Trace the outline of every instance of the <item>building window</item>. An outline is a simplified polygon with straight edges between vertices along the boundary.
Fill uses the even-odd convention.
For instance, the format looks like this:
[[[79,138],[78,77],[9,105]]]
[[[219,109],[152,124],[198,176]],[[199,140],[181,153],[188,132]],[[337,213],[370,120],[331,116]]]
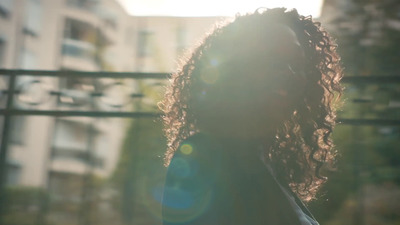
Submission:
[[[137,49],[137,53],[138,57],[146,57],[151,55],[152,53],[150,39],[153,33],[149,31],[141,30],[143,31],[139,31],[138,36],[138,40],[137,45],[138,43]]]
[[[100,133],[89,124],[86,124],[74,121],[68,121],[58,120],[56,123],[55,135],[54,138],[53,151],[52,155],[53,159],[60,159],[78,161],[90,166],[100,168],[104,167],[104,159],[96,154],[97,142]]]
[[[64,37],[65,39],[69,39],[83,41],[88,42],[94,44],[98,42],[99,41],[98,32],[97,28],[92,25],[89,23],[69,18],[66,18],[65,23]]]
[[[62,54],[83,59],[88,60],[94,61],[95,55],[95,46],[92,44],[88,42],[80,41],[72,39],[64,39],[62,45]]]
[[[41,17],[42,12],[40,2],[40,0],[28,0],[27,2],[26,13],[25,18],[23,32],[29,35],[36,36],[39,34],[41,26],[41,22],[42,16]]]
[[[103,158],[95,155],[94,153],[90,153],[86,151],[82,151],[70,149],[67,149],[55,148],[52,155],[53,159],[60,159],[78,161],[83,163],[93,168],[104,168],[104,163],[105,163]]]
[[[88,141],[88,125],[76,121],[72,121],[56,120],[56,126],[54,136],[54,147],[62,149],[73,149],[81,151],[85,151],[87,149]]]
[[[3,68],[4,67],[4,63],[6,46],[5,47],[6,43],[5,40],[3,40],[5,39],[0,37],[0,68]]]
[[[19,184],[21,175],[21,166],[19,163],[15,162],[7,162],[6,175],[6,184],[9,186],[15,186]]]
[[[101,34],[98,28],[86,22],[80,21],[74,19],[66,18],[65,23],[64,35],[63,44],[63,54],[73,56],[86,58],[94,60],[95,59],[96,51],[100,48],[104,46],[108,43],[106,39]]]
[[[11,119],[10,140],[9,138],[10,142],[11,143],[20,145],[24,143],[24,139],[26,138],[26,121],[27,121],[25,116],[13,116]]]
[[[0,3],[0,16],[4,18],[7,18],[11,12],[13,7],[13,0],[1,0]]]

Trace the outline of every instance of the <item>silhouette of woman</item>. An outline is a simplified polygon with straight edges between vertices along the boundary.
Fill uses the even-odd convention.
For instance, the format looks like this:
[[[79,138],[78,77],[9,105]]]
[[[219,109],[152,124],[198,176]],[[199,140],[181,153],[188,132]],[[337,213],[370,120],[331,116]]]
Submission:
[[[164,190],[162,209],[164,224],[240,225],[267,224],[286,224],[311,225],[318,224],[301,200],[308,201],[314,198],[316,192],[326,178],[320,174],[323,166],[333,162],[335,155],[330,137],[335,121],[334,105],[343,90],[340,84],[342,73],[335,45],[326,32],[310,17],[300,16],[296,10],[287,11],[284,7],[274,9],[258,10],[254,13],[236,17],[233,22],[217,26],[192,53],[177,73],[172,75],[172,81],[160,106],[164,113],[165,129],[169,144],[165,159],[168,170]]]

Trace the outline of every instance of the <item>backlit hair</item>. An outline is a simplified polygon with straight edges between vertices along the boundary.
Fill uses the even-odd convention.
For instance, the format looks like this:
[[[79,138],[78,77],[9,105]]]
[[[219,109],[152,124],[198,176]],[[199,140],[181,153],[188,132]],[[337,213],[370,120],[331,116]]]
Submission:
[[[185,59],[181,67],[171,78],[171,84],[168,88],[164,99],[159,105],[164,114],[165,133],[169,144],[165,156],[165,161],[167,166],[181,141],[198,131],[196,116],[191,104],[195,99],[200,84],[198,76],[202,67],[206,62],[208,53],[224,49],[223,54],[229,54],[229,49],[235,49],[235,44],[246,45],[245,37],[255,32],[262,26],[273,24],[281,24],[290,27],[296,34],[306,56],[305,74],[306,84],[303,102],[297,105],[290,119],[286,120],[276,131],[275,141],[271,148],[265,154],[266,159],[270,161],[277,173],[278,179],[286,183],[305,201],[312,199],[320,186],[327,179],[319,174],[324,164],[334,161],[336,155],[330,138],[336,117],[334,103],[343,92],[339,82],[343,74],[336,51],[336,46],[329,36],[327,32],[322,29],[319,22],[314,22],[310,16],[305,17],[298,14],[296,10],[287,11],[284,7],[275,9],[259,10],[252,14],[238,15],[233,21],[223,25],[216,25],[215,29],[194,49],[189,57]],[[236,35],[232,30],[238,31]]]

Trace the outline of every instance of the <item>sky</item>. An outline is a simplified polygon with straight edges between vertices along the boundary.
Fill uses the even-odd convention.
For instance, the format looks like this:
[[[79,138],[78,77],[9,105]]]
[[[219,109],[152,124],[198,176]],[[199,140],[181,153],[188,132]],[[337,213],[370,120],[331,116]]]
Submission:
[[[241,0],[199,0],[195,1],[191,0],[118,0],[125,8],[129,14],[139,16],[233,16],[238,13],[242,14],[248,12],[253,12],[258,8],[262,7],[269,8],[277,7],[296,8],[300,14],[307,16],[311,14],[314,18],[319,16],[322,3],[323,0]]]

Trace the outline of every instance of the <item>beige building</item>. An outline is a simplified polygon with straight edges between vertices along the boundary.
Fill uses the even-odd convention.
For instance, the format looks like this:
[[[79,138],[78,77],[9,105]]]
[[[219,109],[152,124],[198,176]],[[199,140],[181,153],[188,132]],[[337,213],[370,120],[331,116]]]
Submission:
[[[170,72],[175,70],[178,58],[189,48],[197,43],[211,25],[222,18],[210,17],[193,18],[179,17],[136,17],[128,15],[122,7],[114,0],[0,0],[0,68],[14,69],[66,70],[107,71]],[[59,118],[26,116],[13,118],[13,127],[9,146],[8,163],[8,181],[10,185],[18,185],[44,187],[54,178],[69,176],[79,176],[90,170],[100,176],[109,176],[118,162],[119,152],[126,128],[126,121],[121,119]],[[15,107],[32,109],[31,103],[43,100],[44,90],[59,90],[66,94],[60,97],[53,96],[35,108],[44,109],[62,109],[89,110],[91,102],[86,93],[113,82],[109,79],[100,79],[96,80],[71,78],[37,78],[25,76],[17,81],[19,87],[27,88],[19,97]],[[134,92],[140,92],[136,83],[132,81],[123,81]],[[96,103],[95,107],[100,110],[112,110],[112,108]],[[86,160],[89,153],[92,159],[90,163]]]
[[[183,55],[187,54],[190,49],[198,44],[208,31],[212,30],[214,24],[219,21],[222,21],[226,18],[216,17],[131,17],[135,29],[137,41],[136,59],[135,62],[135,71],[152,72],[173,72],[178,64],[180,59]]]
[[[123,66],[129,65],[130,61],[125,55],[133,56],[134,48],[121,47],[121,38],[125,32],[124,26],[131,19],[115,1],[88,1],[68,0],[64,1],[44,0],[14,0],[1,3],[0,33],[2,38],[1,67],[9,69],[26,69],[57,70],[61,69],[95,71],[107,69],[118,71],[124,70]],[[49,175],[57,177],[57,174],[85,174],[91,167],[99,176],[105,176],[111,173],[116,164],[120,146],[124,137],[125,124],[123,120],[109,119],[71,118],[62,118],[19,116],[12,119],[13,125],[12,134],[10,139],[8,159],[9,167],[8,182],[12,185],[17,185],[45,187],[50,179]],[[25,91],[18,98],[15,107],[29,109],[33,107],[28,103],[41,102],[45,98],[39,94],[46,88],[53,91],[59,90],[66,94],[60,97],[53,96],[34,109],[58,109],[89,110],[91,103],[87,96],[88,91],[95,91],[97,85],[105,84],[103,80],[96,81],[89,79],[37,77],[25,76],[17,79],[17,85]],[[106,61],[107,51],[123,49],[120,54],[124,60],[118,60],[119,64],[113,64]],[[32,81],[40,82],[32,85]],[[88,162],[88,157],[93,158]]]

